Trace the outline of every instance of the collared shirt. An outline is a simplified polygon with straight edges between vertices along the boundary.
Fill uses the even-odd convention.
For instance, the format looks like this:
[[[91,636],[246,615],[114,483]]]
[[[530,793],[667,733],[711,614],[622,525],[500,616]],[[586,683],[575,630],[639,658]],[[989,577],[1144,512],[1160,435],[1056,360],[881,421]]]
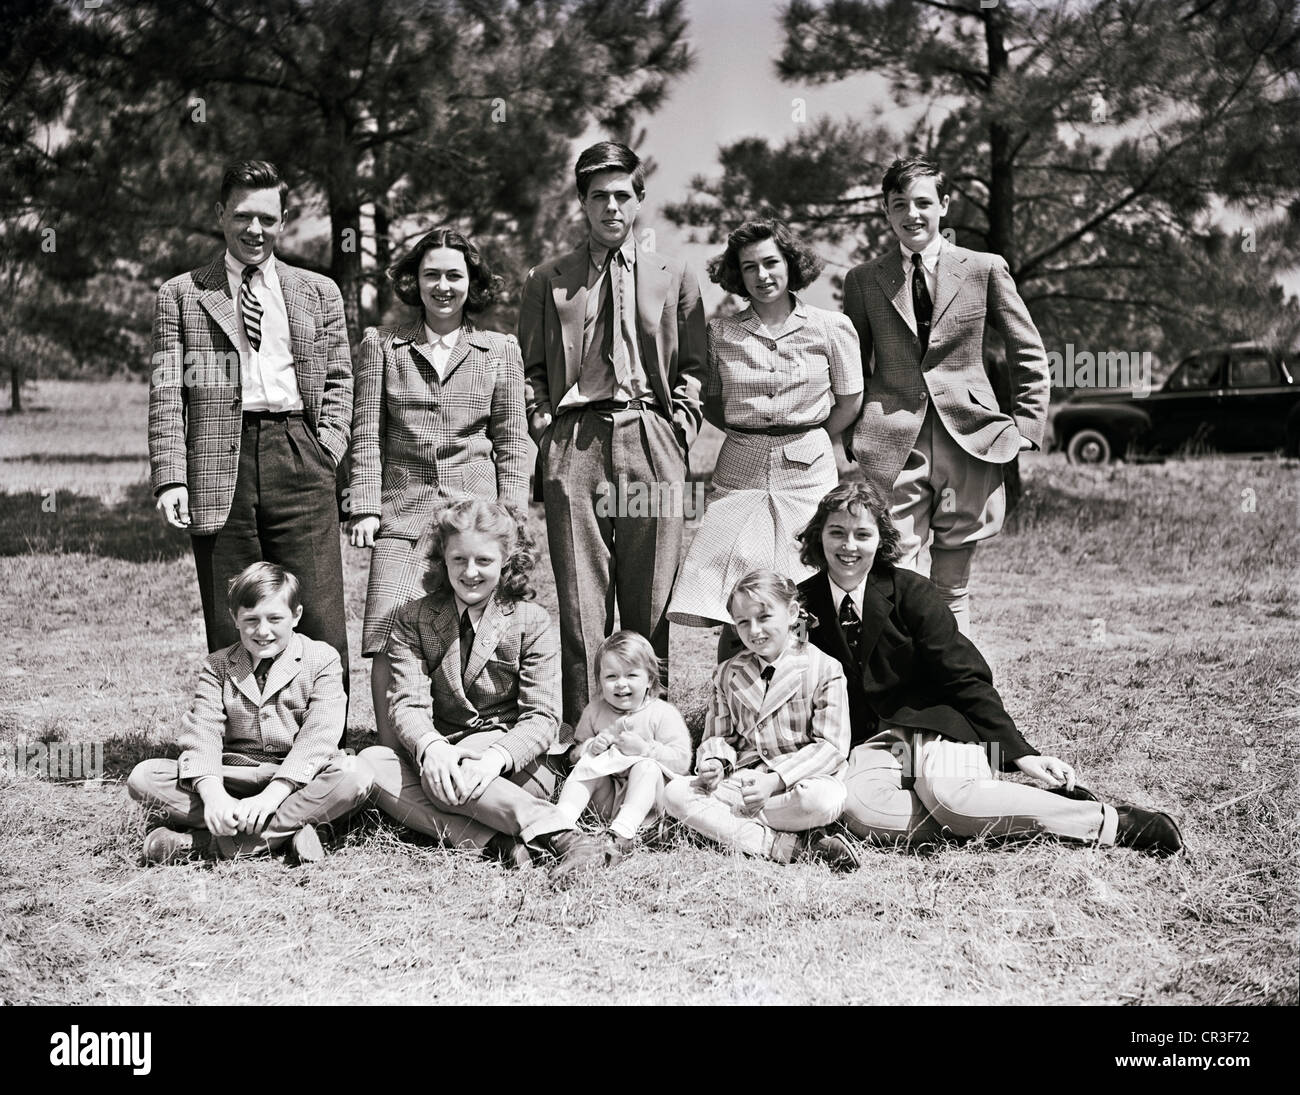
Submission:
[[[244,410],[287,411],[301,410],[303,405],[295,370],[287,311],[275,266],[274,254],[260,264],[251,279],[250,288],[262,306],[260,348],[253,350],[246,334],[241,300],[244,266],[227,250],[224,257],[228,283],[237,319],[241,368],[242,405]]]
[[[947,246],[945,237],[939,232],[920,254],[928,292],[932,302],[936,299],[937,267],[940,254]],[[900,242],[900,250],[904,275],[910,288],[913,275],[912,251]],[[907,297],[909,310],[911,306],[910,292]]]
[[[804,303],[796,297],[793,310],[779,330],[770,331],[762,325],[752,307],[710,322],[708,329],[708,367],[704,395],[707,402],[721,402],[727,425],[760,430],[771,426],[816,426],[824,422],[831,412],[834,397],[862,392],[864,384],[860,347],[856,331],[846,316]]]
[[[447,335],[438,335],[426,323],[423,328],[431,350],[431,363],[440,381],[445,380],[446,375],[451,358],[459,341],[462,328],[458,327]]]
[[[635,399],[654,401],[654,396],[644,372],[637,338],[636,293],[636,246],[634,236],[630,234],[611,257],[611,250],[589,240],[588,249],[587,304],[584,319],[582,363],[578,380],[562,397],[559,406],[568,407],[609,399],[628,401]],[[606,296],[606,288],[612,262],[619,262],[623,273],[622,316],[602,316],[601,312]],[[620,343],[627,366],[627,382],[621,385],[614,373],[612,362],[604,358],[604,323],[612,324],[611,339]]]
[[[453,595],[456,607],[458,618],[463,618],[465,611],[469,611],[471,623],[477,631],[479,624],[486,609],[488,601],[485,599],[472,606],[465,603],[457,596]]]
[[[866,579],[861,582],[852,591],[846,591],[840,588],[833,579],[830,579],[828,574],[828,579],[832,600],[836,610],[837,619],[845,596],[850,597],[860,620],[862,616]]]

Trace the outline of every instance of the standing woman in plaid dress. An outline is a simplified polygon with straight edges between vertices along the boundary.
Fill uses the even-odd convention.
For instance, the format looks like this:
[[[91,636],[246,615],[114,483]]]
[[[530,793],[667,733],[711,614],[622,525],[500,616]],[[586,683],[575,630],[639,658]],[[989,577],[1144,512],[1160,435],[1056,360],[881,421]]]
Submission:
[[[728,292],[747,298],[751,305],[737,314],[712,320],[708,328],[708,362],[703,412],[708,421],[727,433],[714,469],[706,511],[681,569],[668,614],[673,623],[703,627],[725,624],[719,643],[719,662],[738,649],[725,597],[744,574],[768,568],[797,582],[811,573],[800,561],[797,535],[812,516],[821,497],[838,483],[837,456],[842,455],[841,436],[854,420],[862,402],[863,373],[857,334],[845,316],[809,305],[794,295],[817,279],[823,262],[778,220],[747,221],[730,234],[725,252],[709,263],[709,278]]]
[[[403,325],[367,329],[356,374],[350,501],[353,514],[350,535],[353,546],[372,548],[363,637],[363,655],[372,658],[371,686],[379,743],[395,748],[386,695],[392,674],[386,647],[398,609],[424,595],[425,553],[417,544],[431,514],[449,500],[474,496],[525,508],[532,461],[524,414],[522,358],[514,337],[476,329],[469,318],[492,304],[499,283],[469,239],[443,226],[426,234],[388,273],[398,298],[421,311]]]

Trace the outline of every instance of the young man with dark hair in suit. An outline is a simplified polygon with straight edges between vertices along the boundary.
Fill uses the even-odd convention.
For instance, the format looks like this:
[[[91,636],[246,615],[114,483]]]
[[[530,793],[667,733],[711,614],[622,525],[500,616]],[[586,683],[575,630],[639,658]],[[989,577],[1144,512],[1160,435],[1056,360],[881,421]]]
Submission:
[[[575,251],[532,269],[523,288],[518,333],[525,369],[525,394],[530,433],[539,447],[549,546],[559,597],[565,722],[571,729],[592,697],[587,661],[613,629],[616,604],[622,627],[645,635],[665,664],[670,648],[666,610],[682,554],[683,506],[627,507],[618,485],[647,484],[654,499],[670,493],[657,488],[686,480],[686,453],[701,423],[700,393],[705,361],[705,319],[696,279],[679,260],[638,248],[632,232],[644,193],[644,171],[638,156],[624,145],[604,140],[583,151],[576,164],[577,191],[589,226],[588,238]]]
[[[844,310],[859,333],[866,376],[863,410],[852,437],[852,452],[870,481],[891,499],[891,514],[903,540],[903,567],[926,574],[919,556],[932,536],[929,574],[965,634],[969,629],[969,579],[975,547],[1001,530],[1005,513],[1002,468],[1022,451],[1041,445],[1048,406],[1050,378],[1041,338],[1001,256],[954,246],[938,230],[950,203],[945,178],[937,166],[923,159],[896,160],[884,176],[882,187],[886,216],[900,246],[850,271],[844,283]],[[983,362],[987,326],[996,329],[1005,340],[1013,403],[1008,414],[1001,410]]]
[[[274,164],[245,160],[227,167],[215,211],[226,245],[224,253],[202,267],[168,281],[159,291],[154,321],[149,433],[152,483],[159,510],[170,525],[188,531],[192,538],[210,652],[230,646],[239,638],[224,605],[229,581],[253,563],[268,560],[297,574],[302,587],[302,634],[327,643],[338,652],[347,688],[348,655],[335,476],[349,445],[352,407],[352,372],[342,297],[336,284],[327,277],[285,264],[275,257],[275,246],[285,221],[285,184]]]

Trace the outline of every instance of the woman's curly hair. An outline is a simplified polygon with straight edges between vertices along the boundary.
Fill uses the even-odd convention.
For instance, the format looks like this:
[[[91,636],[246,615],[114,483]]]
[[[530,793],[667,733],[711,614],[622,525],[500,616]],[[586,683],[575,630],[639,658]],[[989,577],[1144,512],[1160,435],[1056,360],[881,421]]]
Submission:
[[[466,236],[450,227],[442,226],[428,232],[412,246],[410,250],[389,268],[387,275],[398,298],[407,304],[418,308],[422,307],[418,276],[423,257],[428,251],[439,248],[451,248],[464,254],[468,274],[469,288],[464,308],[465,315],[481,313],[495,302],[503,283],[501,278],[493,274],[476,245]]]
[[[894,566],[902,556],[901,537],[889,513],[889,507],[882,493],[872,484],[865,482],[843,482],[829,492],[819,501],[816,511],[807,525],[797,536],[801,544],[800,559],[804,564],[825,571],[828,565],[822,545],[822,533],[830,513],[846,511],[857,517],[864,509],[871,515],[878,529],[880,540],[871,569],[884,569]]]
[[[479,498],[466,498],[446,505],[432,516],[421,538],[427,565],[424,585],[428,593],[451,589],[444,558],[446,544],[455,534],[471,531],[496,538],[500,545],[504,562],[494,597],[504,601],[530,600],[536,597],[528,576],[537,560],[536,546],[526,526],[526,518],[512,507],[496,501]]]
[[[708,273],[711,280],[729,293],[750,299],[740,269],[740,252],[746,246],[769,239],[775,241],[788,267],[788,290],[796,293],[817,280],[823,268],[823,260],[810,248],[801,242],[782,222],[772,219],[759,219],[745,222],[729,234],[725,251],[708,262]]]

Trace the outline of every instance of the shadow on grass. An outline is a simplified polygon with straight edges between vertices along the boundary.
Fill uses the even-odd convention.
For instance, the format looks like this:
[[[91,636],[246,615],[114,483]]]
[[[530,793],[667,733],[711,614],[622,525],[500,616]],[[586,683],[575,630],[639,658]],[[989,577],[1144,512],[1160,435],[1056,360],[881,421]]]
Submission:
[[[31,453],[8,457],[0,458],[0,464],[8,463],[67,464],[84,464],[133,463],[149,461],[149,453],[112,454],[92,453]]]
[[[167,561],[190,553],[189,535],[164,525],[154,507],[154,498],[148,482],[126,488],[124,500],[119,505],[107,506],[98,498],[60,490],[45,494],[34,492],[0,495],[0,556],[83,553],[134,562]]]

